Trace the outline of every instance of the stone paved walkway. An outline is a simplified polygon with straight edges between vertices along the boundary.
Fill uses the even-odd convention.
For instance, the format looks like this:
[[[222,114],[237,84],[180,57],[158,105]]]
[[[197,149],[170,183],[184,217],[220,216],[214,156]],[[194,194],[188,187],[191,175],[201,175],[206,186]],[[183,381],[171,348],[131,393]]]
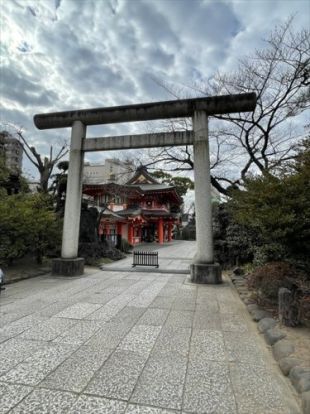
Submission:
[[[140,272],[115,272],[106,270],[91,272],[80,278],[54,278],[48,275],[10,285],[0,296],[0,413],[63,414],[155,414],[192,413],[287,414],[300,413],[291,387],[282,375],[232,286],[227,281],[219,286],[192,285],[186,275]],[[161,259],[166,261],[166,266],[183,269],[194,252],[194,242],[180,242],[159,250]],[[122,265],[128,266],[130,259],[126,259]]]

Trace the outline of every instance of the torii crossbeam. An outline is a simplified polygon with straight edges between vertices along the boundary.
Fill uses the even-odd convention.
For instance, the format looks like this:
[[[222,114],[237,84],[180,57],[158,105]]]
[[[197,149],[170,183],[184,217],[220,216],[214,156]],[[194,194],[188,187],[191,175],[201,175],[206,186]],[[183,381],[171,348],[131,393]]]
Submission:
[[[71,139],[69,165],[64,221],[61,258],[53,260],[53,274],[74,275],[84,274],[84,258],[78,258],[78,246],[82,191],[82,179],[84,152],[89,151],[99,151],[170,146],[193,145],[194,151],[194,172],[197,252],[191,265],[191,278],[193,282],[202,283],[222,283],[220,266],[214,262],[211,207],[211,193],[208,133],[208,116],[212,115],[254,111],[256,104],[256,93],[241,94],[159,102],[122,106],[70,111],[35,115],[34,122],[38,129],[47,129],[71,127]],[[95,125],[115,123],[177,118],[192,117],[193,123],[193,131],[168,133],[133,135],[99,138],[86,138],[86,129],[88,125]]]

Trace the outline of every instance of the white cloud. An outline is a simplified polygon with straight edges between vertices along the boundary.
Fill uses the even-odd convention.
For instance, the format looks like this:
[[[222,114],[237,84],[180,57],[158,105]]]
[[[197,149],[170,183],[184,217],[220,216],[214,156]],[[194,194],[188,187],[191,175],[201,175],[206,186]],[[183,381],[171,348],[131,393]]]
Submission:
[[[218,69],[225,70],[234,68],[240,56],[262,45],[261,40],[277,24],[281,23],[292,14],[296,14],[295,21],[297,29],[308,25],[310,2],[302,0],[289,1],[283,0],[263,1],[159,0],[11,0],[3,3],[1,37],[1,121],[24,126],[28,138],[31,142],[40,143],[40,150],[47,153],[50,143],[57,139],[69,136],[69,130],[37,131],[33,124],[33,114],[61,110],[117,105],[158,100],[173,99],[156,80],[182,86],[200,82],[209,77]],[[90,128],[90,135],[97,134],[99,130],[114,134],[138,129],[136,125],[111,125],[104,128]],[[98,159],[99,155],[94,153],[93,158]]]

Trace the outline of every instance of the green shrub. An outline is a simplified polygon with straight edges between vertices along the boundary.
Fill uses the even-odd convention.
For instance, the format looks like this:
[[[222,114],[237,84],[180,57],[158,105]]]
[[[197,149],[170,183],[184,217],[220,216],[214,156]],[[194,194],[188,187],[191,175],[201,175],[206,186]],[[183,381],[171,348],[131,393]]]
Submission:
[[[256,237],[251,230],[245,226],[238,223],[234,218],[227,203],[223,203],[221,204],[213,205],[212,213],[213,215],[213,228],[214,248],[215,258],[222,266],[227,268],[249,262],[253,259],[253,250],[254,242]]]
[[[2,197],[0,205],[0,263],[11,263],[16,259],[23,257],[27,253],[32,253],[36,259],[38,263],[41,263],[44,255],[50,249],[59,248],[61,240],[61,222],[54,213],[51,198],[43,193],[38,194],[21,194],[6,196]]]
[[[104,258],[108,258],[112,261],[123,259],[125,256],[117,249],[111,246],[109,242],[105,241],[101,242],[80,242],[78,252],[79,256],[84,258],[86,264],[91,265],[97,265],[100,261],[100,259]]]

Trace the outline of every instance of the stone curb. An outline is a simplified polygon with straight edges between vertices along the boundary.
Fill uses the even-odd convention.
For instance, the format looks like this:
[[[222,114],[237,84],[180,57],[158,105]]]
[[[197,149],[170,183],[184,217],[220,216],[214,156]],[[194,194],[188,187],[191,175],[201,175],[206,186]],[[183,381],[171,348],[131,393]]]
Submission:
[[[284,357],[278,361],[280,368],[282,372],[285,376],[288,376],[293,367],[299,366],[302,361],[300,359],[293,357]]]
[[[260,320],[257,325],[258,326],[258,330],[262,333],[263,333],[268,330],[272,329],[276,325],[276,321],[273,318],[267,317]]]
[[[246,307],[252,318],[257,324],[258,329],[264,336],[266,343],[270,345],[275,359],[278,363],[283,375],[288,376],[295,389],[300,395],[302,402],[302,410],[303,414],[310,414],[310,368],[305,368],[298,366],[303,362],[292,355],[295,351],[294,346],[289,340],[285,339],[286,335],[277,325],[277,321],[273,319],[271,314],[258,306],[256,303],[249,303],[250,301],[245,301],[245,296],[244,289],[246,285],[245,279],[243,275],[232,274],[230,277],[241,299],[245,303]]]
[[[267,343],[272,346],[273,345],[280,340],[286,337],[286,334],[276,327],[272,327],[274,328],[269,329],[264,332],[264,336]]]
[[[294,353],[294,349],[295,350],[293,345],[289,340],[283,339],[274,344],[272,347],[272,351],[275,358],[278,362],[281,359],[285,357],[287,357],[293,353]]]
[[[289,374],[289,377],[293,385],[298,392],[301,393],[310,391],[310,368],[305,368],[297,366],[292,368]]]

